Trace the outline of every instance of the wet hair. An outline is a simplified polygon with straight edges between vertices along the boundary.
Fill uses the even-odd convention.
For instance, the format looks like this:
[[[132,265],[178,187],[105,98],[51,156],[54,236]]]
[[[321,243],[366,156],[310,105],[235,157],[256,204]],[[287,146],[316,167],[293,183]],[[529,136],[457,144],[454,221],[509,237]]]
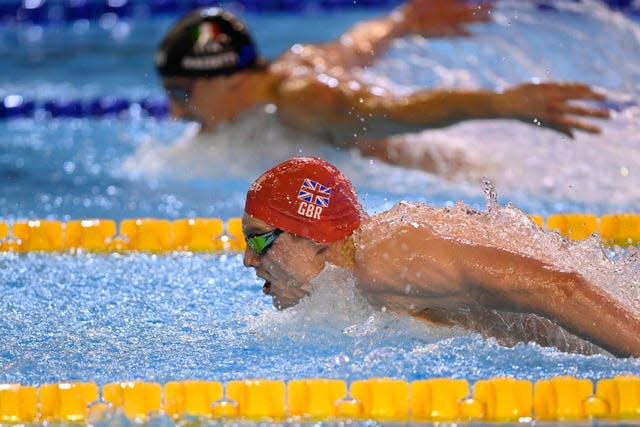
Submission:
[[[220,75],[228,75],[244,69],[264,69],[267,62],[259,56],[252,38],[247,29],[245,24],[229,12],[217,7],[208,7],[194,10],[183,17],[171,28],[162,41],[156,52],[155,59],[155,66],[161,77],[212,77]]]

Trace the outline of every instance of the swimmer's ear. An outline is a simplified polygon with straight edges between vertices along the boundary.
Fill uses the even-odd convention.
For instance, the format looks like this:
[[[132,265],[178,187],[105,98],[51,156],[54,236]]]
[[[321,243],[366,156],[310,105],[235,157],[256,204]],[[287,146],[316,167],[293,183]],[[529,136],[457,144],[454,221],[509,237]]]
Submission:
[[[313,245],[314,245],[315,253],[318,255],[325,253],[329,248],[330,246],[329,244],[312,241]]]

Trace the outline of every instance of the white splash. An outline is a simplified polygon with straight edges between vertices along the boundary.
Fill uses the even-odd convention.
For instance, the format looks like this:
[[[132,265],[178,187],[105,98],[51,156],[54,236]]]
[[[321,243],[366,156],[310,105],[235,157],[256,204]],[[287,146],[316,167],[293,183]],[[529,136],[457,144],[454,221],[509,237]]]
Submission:
[[[268,106],[247,111],[234,121],[220,124],[214,133],[200,133],[200,126],[194,122],[187,125],[181,137],[169,144],[151,140],[140,146],[135,153],[124,162],[123,169],[132,176],[163,176],[182,177],[186,179],[197,177],[237,176],[241,177],[255,176],[277,163],[296,155],[307,155],[326,156],[334,152],[334,148],[317,140],[314,136],[285,127],[279,123],[275,109]]]
[[[398,41],[388,56],[360,75],[373,83],[402,94],[420,87],[502,89],[522,82],[539,81],[576,81],[589,84],[606,93],[614,108],[611,120],[588,120],[604,130],[598,135],[577,132],[573,140],[558,133],[528,124],[505,120],[476,121],[405,136],[416,157],[438,152],[444,163],[437,165],[440,173],[451,181],[463,185],[488,177],[504,196],[524,195],[551,200],[596,204],[605,211],[636,206],[640,200],[640,74],[640,26],[621,13],[612,11],[599,1],[554,1],[555,12],[539,11],[534,2],[508,1],[497,2],[491,23],[471,26],[473,37],[453,39],[425,39],[413,37]]]
[[[327,264],[322,272],[311,281],[311,295],[302,299],[298,304],[281,312],[267,311],[254,318],[247,319],[249,331],[265,338],[272,337],[277,338],[283,335],[295,340],[304,340],[306,335],[322,331],[329,335],[340,335],[354,338],[380,334],[385,330],[396,331],[404,336],[418,337],[427,342],[439,340],[446,337],[466,335],[470,333],[459,328],[441,327],[428,325],[414,318],[378,310],[371,306],[356,288],[354,278],[350,272],[331,264]]]
[[[577,132],[573,141],[558,133],[528,124],[507,120],[475,121],[403,136],[416,158],[427,155],[435,162],[435,171],[425,173],[390,167],[379,161],[369,161],[353,151],[339,149],[312,136],[289,129],[280,124],[273,108],[259,109],[245,113],[236,123],[223,125],[212,135],[197,135],[189,128],[184,137],[169,145],[153,142],[144,145],[125,162],[124,169],[132,175],[157,176],[163,174],[188,178],[195,176],[234,176],[253,177],[282,160],[295,155],[319,155],[332,161],[359,186],[406,194],[407,189],[426,195],[453,190],[459,195],[471,194],[469,189],[484,177],[489,178],[505,197],[588,204],[601,211],[617,211],[637,206],[640,199],[640,27],[623,14],[612,11],[598,1],[555,1],[556,12],[539,11],[533,2],[507,1],[497,3],[491,22],[472,26],[473,37],[445,39],[406,38],[398,41],[388,55],[358,75],[372,84],[401,94],[420,87],[490,88],[501,89],[521,82],[540,81],[578,81],[593,85],[606,93],[615,107],[610,120],[591,120],[604,130],[599,136]]]
[[[311,135],[284,126],[278,119],[276,110],[265,108],[256,108],[245,113],[236,121],[223,124],[213,133],[200,133],[200,126],[195,123],[187,123],[181,136],[173,142],[168,143],[152,139],[143,143],[122,164],[121,173],[132,178],[160,178],[164,177],[187,180],[200,177],[238,177],[252,180],[270,167],[293,156],[301,155],[322,157],[332,162],[358,186],[362,184],[369,188],[392,193],[396,191],[405,195],[409,184],[422,190],[432,188],[442,191],[453,190],[453,185],[437,176],[418,171],[413,171],[385,164],[380,161],[363,158],[353,149],[340,149]],[[468,194],[475,190],[475,186],[468,186]],[[459,190],[467,185],[454,184]]]

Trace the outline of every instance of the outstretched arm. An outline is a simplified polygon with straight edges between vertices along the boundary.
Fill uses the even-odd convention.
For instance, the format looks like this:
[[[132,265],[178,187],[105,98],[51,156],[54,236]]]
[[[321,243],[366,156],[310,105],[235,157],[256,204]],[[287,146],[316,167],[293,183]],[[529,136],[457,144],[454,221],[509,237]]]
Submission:
[[[473,247],[462,245],[458,249],[462,269],[479,289],[480,299],[486,307],[510,311],[533,313],[548,318],[574,334],[590,341],[619,357],[640,356],[640,317],[593,283],[588,282],[584,277],[574,272],[561,272],[540,261],[490,247]]]
[[[381,139],[357,139],[355,143],[357,149],[363,157],[377,158],[387,163],[408,168],[416,169],[451,178],[461,174],[465,174],[472,166],[464,150],[449,145],[439,144],[417,144],[405,134]]]
[[[367,66],[386,51],[393,39],[411,34],[416,34],[428,37],[466,36],[470,33],[465,29],[465,25],[489,20],[493,3],[488,1],[480,4],[471,4],[466,0],[409,0],[404,4],[388,14],[379,18],[358,23],[339,37],[336,41],[322,44],[300,46],[299,55],[314,58],[321,58],[330,66],[340,66],[346,68]]]
[[[449,224],[453,231],[452,235],[442,236],[433,232],[429,226],[415,224],[410,218],[399,224],[397,220],[384,231],[385,238],[380,240],[378,232],[374,245],[363,244],[366,252],[356,272],[364,292],[374,304],[398,311],[409,311],[415,314],[433,311],[439,312],[445,321],[458,319],[461,313],[476,313],[489,310],[535,314],[550,319],[568,331],[601,347],[618,356],[640,356],[640,316],[602,289],[607,283],[594,284],[590,282],[577,272],[563,271],[538,259],[502,249],[477,237],[470,224]],[[425,215],[436,215],[428,221],[450,221],[450,217],[444,218],[433,209]],[[402,217],[403,212],[396,212],[392,218]],[[365,228],[362,236],[373,231]],[[478,319],[468,319],[468,325]]]
[[[575,130],[599,134],[600,128],[584,119],[609,117],[609,111],[598,106],[577,105],[573,101],[598,101],[606,98],[587,85],[576,83],[562,83],[522,84],[500,92],[485,90],[470,90],[426,89],[404,96],[398,96],[349,82],[325,82],[306,77],[287,81],[281,85],[278,104],[282,116],[293,126],[317,130],[332,128],[342,129],[357,138],[378,139],[397,134],[415,132],[430,128],[442,127],[473,119],[514,119],[536,126],[552,129],[572,137]]]
[[[591,99],[602,99],[600,95],[596,94],[587,86],[571,84],[567,85],[547,84],[543,85],[522,85],[511,89],[501,95],[486,94],[486,99],[489,104],[485,107],[471,104],[463,106],[472,110],[461,114],[474,117],[473,109],[486,108],[487,117],[491,117],[490,113],[494,108],[496,117],[512,118],[531,124],[549,128],[572,137],[574,129],[592,133],[599,133],[600,129],[596,126],[581,120],[580,116],[605,118],[610,114],[604,109],[573,105],[569,104],[568,94],[577,97],[591,97]],[[468,165],[464,153],[458,150],[433,147],[418,147],[410,141],[400,138],[387,137],[379,139],[358,138],[355,145],[363,156],[378,158],[388,163],[422,170],[446,176],[453,176],[465,170]],[[451,118],[455,121],[461,116],[454,112]],[[447,121],[443,116],[442,120],[445,124]],[[476,95],[476,99],[481,98],[481,95]],[[456,108],[454,104],[449,106]]]
[[[405,97],[390,98],[368,97],[369,104],[365,103],[363,107],[363,113],[382,118],[388,118],[389,124],[406,125],[416,128],[431,128],[447,126],[469,119],[515,119],[529,124],[553,129],[572,138],[574,129],[592,133],[600,133],[600,128],[583,120],[584,117],[605,118],[609,117],[609,111],[602,108],[571,104],[572,101],[592,101],[605,99],[604,95],[597,93],[588,85],[576,83],[549,83],[538,84],[522,84],[500,92],[481,90],[428,90],[420,91]]]

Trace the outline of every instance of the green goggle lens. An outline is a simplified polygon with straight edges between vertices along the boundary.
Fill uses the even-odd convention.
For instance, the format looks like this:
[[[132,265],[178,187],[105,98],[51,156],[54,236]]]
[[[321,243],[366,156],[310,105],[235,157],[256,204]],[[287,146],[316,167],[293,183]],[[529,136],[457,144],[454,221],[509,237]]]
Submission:
[[[250,235],[245,238],[247,245],[255,252],[259,255],[264,255],[273,244],[277,238],[279,234],[281,234],[283,230],[275,229],[265,233]]]

